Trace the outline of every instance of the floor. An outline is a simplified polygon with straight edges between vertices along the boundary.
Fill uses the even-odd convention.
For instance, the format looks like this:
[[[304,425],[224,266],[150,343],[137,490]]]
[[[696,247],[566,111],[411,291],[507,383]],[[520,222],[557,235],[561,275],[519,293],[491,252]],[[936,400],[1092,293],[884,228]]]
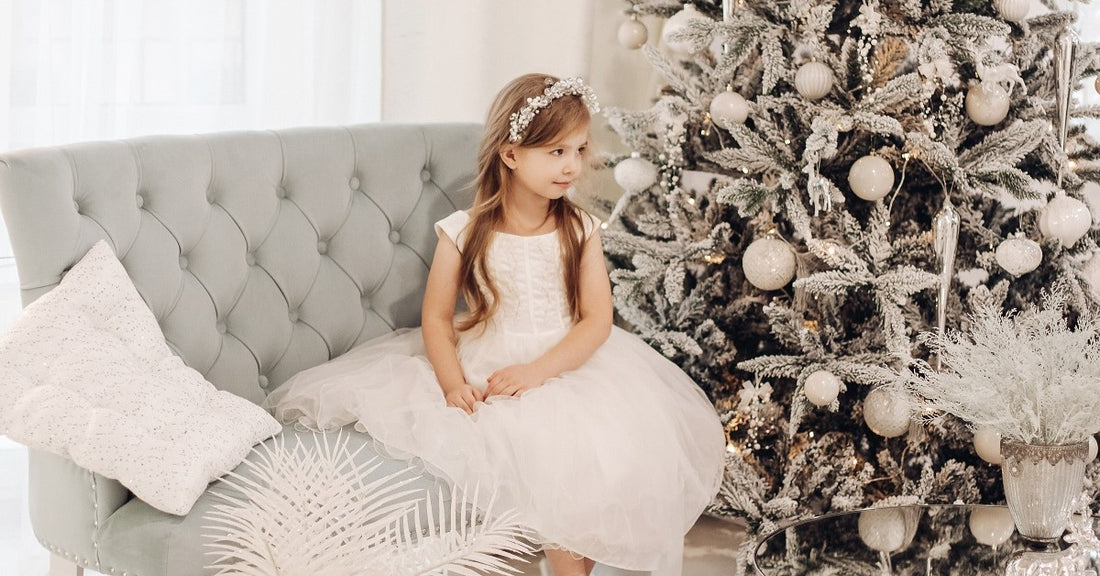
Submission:
[[[703,516],[687,535],[685,540],[684,569],[683,576],[727,576],[735,572],[735,553],[744,538],[744,527],[734,522]],[[548,572],[544,575],[540,570],[541,555],[531,558],[531,562],[517,566],[522,576],[550,576]],[[592,576],[600,576],[598,568]]]

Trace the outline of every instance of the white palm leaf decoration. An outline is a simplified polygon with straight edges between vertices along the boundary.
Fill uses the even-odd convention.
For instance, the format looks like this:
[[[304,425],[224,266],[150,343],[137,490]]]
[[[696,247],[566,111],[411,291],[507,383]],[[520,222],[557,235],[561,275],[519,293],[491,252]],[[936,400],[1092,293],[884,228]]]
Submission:
[[[217,576],[404,576],[436,574],[474,575],[478,572],[505,574],[518,571],[504,560],[523,560],[522,555],[533,553],[526,529],[517,524],[515,512],[492,515],[492,502],[482,515],[474,514],[463,492],[453,488],[450,506],[443,502],[441,493],[437,512],[419,503],[426,501],[424,491],[408,487],[420,476],[409,468],[366,481],[384,462],[377,457],[357,463],[361,447],[353,452],[347,446],[349,437],[341,433],[331,445],[326,435],[309,447],[299,438],[291,449],[283,438],[255,449],[256,460],[246,460],[240,472],[231,472],[221,479],[227,489],[212,491],[221,500],[204,516],[211,524],[204,527]],[[449,532],[440,524],[447,519],[445,506],[450,508]]]

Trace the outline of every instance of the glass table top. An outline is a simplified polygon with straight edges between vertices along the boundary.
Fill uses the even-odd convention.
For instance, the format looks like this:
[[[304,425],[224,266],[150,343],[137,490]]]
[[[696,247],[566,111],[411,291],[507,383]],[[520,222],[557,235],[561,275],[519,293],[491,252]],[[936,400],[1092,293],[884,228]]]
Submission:
[[[858,575],[993,574],[1004,575],[1014,553],[1018,556],[1028,547],[1017,532],[1007,507],[986,505],[922,505],[883,508],[831,514],[802,521],[764,537],[757,546],[753,557],[754,574],[764,576],[815,575]],[[1093,528],[1100,526],[1093,517]]]

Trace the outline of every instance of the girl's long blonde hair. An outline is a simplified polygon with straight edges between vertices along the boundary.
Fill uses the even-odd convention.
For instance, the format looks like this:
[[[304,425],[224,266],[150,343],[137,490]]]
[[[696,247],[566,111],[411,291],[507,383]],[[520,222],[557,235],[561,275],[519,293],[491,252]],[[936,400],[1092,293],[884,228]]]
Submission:
[[[499,293],[489,273],[487,262],[488,251],[495,232],[503,227],[511,182],[511,172],[501,159],[501,150],[509,144],[510,115],[525,105],[528,99],[542,94],[547,85],[547,79],[557,82],[558,78],[543,74],[527,74],[512,81],[500,91],[489,110],[478,154],[478,171],[475,200],[465,232],[465,242],[460,270],[460,288],[470,313],[456,324],[460,331],[468,330],[488,320],[496,310],[499,300]],[[560,244],[567,301],[574,322],[580,319],[580,261],[585,240],[583,217],[580,209],[566,197],[550,201],[550,216],[554,218]],[[590,122],[589,110],[579,96],[567,95],[556,99],[534,117],[525,130],[519,147],[537,147],[551,143],[561,136]]]

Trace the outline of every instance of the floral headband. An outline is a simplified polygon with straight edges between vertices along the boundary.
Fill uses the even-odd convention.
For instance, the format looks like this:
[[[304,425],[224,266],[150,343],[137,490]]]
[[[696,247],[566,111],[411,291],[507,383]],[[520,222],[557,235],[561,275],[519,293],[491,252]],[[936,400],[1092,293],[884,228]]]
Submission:
[[[588,109],[590,114],[595,114],[599,112],[600,108],[595,94],[591,87],[587,86],[580,77],[560,79],[556,82],[549,78],[545,79],[547,86],[542,95],[527,99],[527,104],[510,116],[510,122],[509,143],[519,143],[523,137],[523,133],[540,110],[547,107],[556,99],[568,95],[574,95],[580,97]]]

